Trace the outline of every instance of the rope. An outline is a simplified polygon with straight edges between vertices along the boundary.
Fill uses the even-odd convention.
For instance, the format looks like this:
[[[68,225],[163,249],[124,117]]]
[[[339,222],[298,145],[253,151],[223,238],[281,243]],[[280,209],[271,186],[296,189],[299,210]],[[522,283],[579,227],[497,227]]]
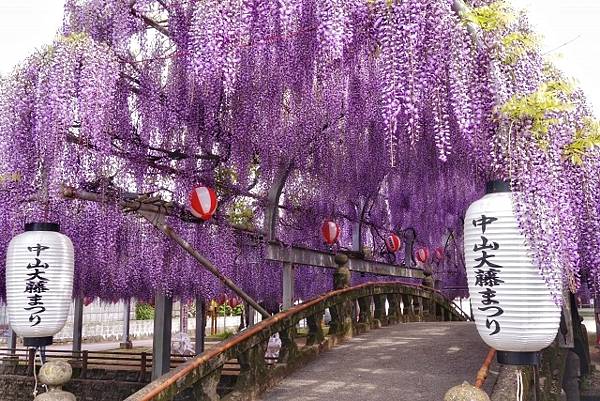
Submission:
[[[36,355],[38,357],[40,362],[40,367],[44,364],[40,347],[36,347],[35,350],[35,355],[33,361],[34,386],[33,395],[34,399],[38,394],[38,387],[39,383],[38,381],[35,360]],[[46,393],[48,390],[46,384],[42,384],[42,386]]]
[[[38,382],[36,368],[35,360],[35,356],[34,355],[33,364],[33,371],[35,384],[34,385],[33,396],[35,399],[38,393],[37,387],[38,389]],[[39,350],[38,346],[37,348],[36,346],[35,353],[38,354]]]
[[[517,401],[523,401],[524,392],[522,370],[518,369],[516,373],[517,375]]]
[[[39,350],[40,351],[38,354],[40,362],[41,367],[42,366],[44,365],[46,360],[45,351],[46,351],[45,346],[41,346]],[[45,392],[48,392],[48,389],[46,384],[42,384],[42,388],[43,387]]]

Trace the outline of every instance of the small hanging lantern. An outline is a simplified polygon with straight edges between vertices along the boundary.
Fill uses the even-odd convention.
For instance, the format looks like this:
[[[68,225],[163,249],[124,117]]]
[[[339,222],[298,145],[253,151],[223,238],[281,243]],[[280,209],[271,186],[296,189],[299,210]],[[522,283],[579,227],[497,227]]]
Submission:
[[[72,299],[74,268],[74,252],[71,240],[59,232],[59,225],[52,223],[27,223],[25,227],[25,232],[14,237],[8,245],[6,259],[6,300],[10,326],[17,335],[24,337],[24,346],[44,346],[52,344],[52,336],[60,331],[64,326],[68,316]]]
[[[229,300],[229,306],[234,309],[239,305],[240,305],[240,302],[238,298],[234,297]]]
[[[425,264],[429,261],[430,253],[429,249],[427,247],[423,247],[423,248],[418,249],[415,254],[415,257],[417,261],[421,264]]]
[[[559,327],[561,312],[532,258],[531,253],[521,232],[513,208],[513,200],[509,184],[501,181],[488,182],[485,196],[470,206],[465,216],[464,247],[469,289],[476,325],[480,335],[486,344],[498,350],[498,361],[503,364],[524,365],[534,365],[538,363],[539,351],[550,345],[555,338]]]
[[[212,188],[205,186],[198,186],[190,193],[190,211],[195,216],[206,221],[210,219],[215,212],[218,204],[216,194]]]
[[[442,247],[437,247],[434,252],[434,257],[437,262],[440,263],[445,260],[445,249]]]
[[[332,221],[328,220],[323,223],[321,230],[324,241],[329,245],[333,245],[338,239],[340,234],[340,228],[338,224]]]
[[[221,294],[220,294],[217,301],[219,305],[225,305],[229,304],[229,299],[227,295],[228,294],[223,293]]]
[[[393,233],[385,240],[386,247],[389,252],[394,253],[400,250],[402,244],[401,240],[399,236]]]

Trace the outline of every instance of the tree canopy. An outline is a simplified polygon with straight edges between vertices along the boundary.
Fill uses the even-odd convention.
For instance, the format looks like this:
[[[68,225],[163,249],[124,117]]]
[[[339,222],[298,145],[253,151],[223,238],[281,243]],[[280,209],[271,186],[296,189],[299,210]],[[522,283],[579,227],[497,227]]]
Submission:
[[[351,247],[353,225],[362,224],[361,244],[378,251],[389,232],[413,228],[421,245],[440,246],[452,232],[458,248],[452,250],[452,274],[444,277],[445,283],[464,283],[464,265],[458,257],[465,209],[482,194],[486,180],[511,180],[519,222],[547,283],[557,295],[564,284],[578,290],[583,277],[595,286],[600,276],[600,174],[600,132],[581,92],[544,59],[525,17],[513,11],[506,3],[475,0],[470,4],[444,0],[66,0],[63,30],[52,44],[30,56],[0,85],[0,201],[4,216],[0,224],[0,235],[6,244],[28,220],[57,220],[76,245],[76,294],[112,300],[132,296],[147,298],[156,290],[183,297],[214,296],[222,287],[197,267],[194,260],[133,213],[123,213],[116,200],[128,197],[168,205],[175,211],[166,219],[189,241],[255,297],[276,301],[280,296],[280,269],[263,260],[263,230],[269,191],[283,171],[288,173],[280,203],[277,237],[282,243],[324,248],[318,232],[324,218],[335,219],[342,227],[341,245]],[[221,204],[213,221],[202,225],[185,209],[190,190],[200,183],[215,187]],[[331,278],[311,267],[298,271],[297,290],[302,298],[331,287]],[[109,202],[64,199],[64,186],[98,194]]]

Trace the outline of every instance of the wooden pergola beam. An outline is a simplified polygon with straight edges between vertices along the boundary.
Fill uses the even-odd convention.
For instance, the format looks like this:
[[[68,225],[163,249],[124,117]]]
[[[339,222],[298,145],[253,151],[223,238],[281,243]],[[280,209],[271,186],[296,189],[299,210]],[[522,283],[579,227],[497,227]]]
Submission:
[[[171,202],[154,203],[140,198],[138,194],[130,193],[123,194],[117,198],[112,197],[102,194],[78,189],[68,186],[63,186],[62,191],[62,196],[67,199],[76,199],[104,203],[114,202],[125,211],[136,212],[143,212],[166,216],[181,217],[177,215],[176,209],[184,209],[183,207]],[[249,230],[244,226],[227,223],[228,226],[242,232],[258,235],[265,235],[261,230]],[[190,213],[187,216],[186,211],[185,221],[197,224],[215,224],[217,223],[206,222],[197,218]]]
[[[331,253],[318,251],[300,247],[287,247],[274,243],[268,243],[266,250],[265,259],[278,262],[335,269],[339,266],[335,262],[335,255]],[[406,278],[424,278],[423,270],[396,265],[350,257],[348,262],[348,266],[351,271],[374,274],[384,276],[388,276]]]
[[[272,316],[231,280],[227,277],[211,262],[196,250],[171,227],[163,222],[164,216],[169,214],[169,207],[150,203],[146,203],[136,200],[118,199],[117,204],[124,209],[135,211],[153,225],[153,226],[173,240],[200,263],[203,267],[211,273],[256,310],[265,318]],[[79,199],[97,202],[108,202],[112,199],[93,193],[84,191],[80,191],[70,187],[63,187],[63,196],[68,199]]]
[[[263,308],[252,298],[247,294],[230,279],[223,274],[213,263],[193,248],[191,244],[181,237],[174,229],[163,222],[157,216],[147,212],[137,212],[142,216],[156,228],[174,241],[202,265],[207,270],[220,280],[224,284],[260,313],[265,319],[272,315]]]

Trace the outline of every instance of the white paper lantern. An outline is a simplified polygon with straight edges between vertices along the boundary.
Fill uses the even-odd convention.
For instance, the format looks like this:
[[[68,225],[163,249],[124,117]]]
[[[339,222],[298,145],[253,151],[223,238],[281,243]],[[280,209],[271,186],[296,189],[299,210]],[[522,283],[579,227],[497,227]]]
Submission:
[[[473,203],[466,213],[464,238],[465,254],[468,282],[475,321],[479,334],[488,345],[498,350],[498,359],[501,363],[516,364],[535,364],[537,360],[537,352],[550,345],[557,334],[560,322],[561,311],[555,302],[537,266],[533,264],[531,253],[520,230],[514,213],[512,196],[507,183],[496,181],[488,184],[487,193],[483,198]]]
[[[36,346],[52,344],[52,336],[62,329],[67,319],[72,299],[74,264],[74,252],[71,240],[66,236],[60,233],[58,224],[48,223],[28,223],[25,228],[25,232],[13,238],[8,245],[6,261],[6,300],[10,326],[16,334],[23,337],[26,346]]]

